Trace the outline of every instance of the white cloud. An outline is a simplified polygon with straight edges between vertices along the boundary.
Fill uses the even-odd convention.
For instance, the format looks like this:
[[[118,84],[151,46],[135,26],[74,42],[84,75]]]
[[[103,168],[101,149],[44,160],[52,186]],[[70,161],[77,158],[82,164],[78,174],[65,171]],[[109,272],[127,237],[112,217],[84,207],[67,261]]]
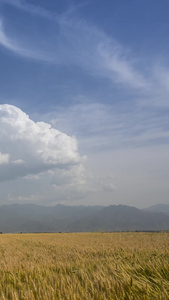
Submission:
[[[10,203],[29,203],[27,202],[32,203],[39,203],[39,201],[43,199],[43,197],[39,195],[33,194],[32,194],[29,196],[15,196],[15,197],[10,194],[8,194],[7,197],[7,201]]]
[[[23,164],[24,162],[24,160],[20,159],[16,159],[18,160],[14,160],[13,163],[16,164]]]
[[[7,164],[9,161],[9,154],[2,154],[0,151],[0,165],[5,164]]]
[[[38,122],[36,123],[17,107],[9,105],[0,105],[0,152],[1,150],[0,159],[1,164],[0,173],[0,181],[12,179],[29,175],[36,175],[40,173],[43,173],[51,169],[59,168],[62,169],[69,169],[71,166],[79,164],[81,160],[78,153],[76,137],[71,137],[51,127],[51,125],[43,122]],[[8,150],[8,154],[6,154],[7,148]]]

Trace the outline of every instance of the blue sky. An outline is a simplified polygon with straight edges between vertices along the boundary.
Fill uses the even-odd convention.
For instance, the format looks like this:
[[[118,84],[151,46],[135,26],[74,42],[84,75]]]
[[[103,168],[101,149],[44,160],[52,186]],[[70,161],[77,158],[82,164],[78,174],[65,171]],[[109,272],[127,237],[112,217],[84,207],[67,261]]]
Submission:
[[[158,203],[167,203],[169,191],[168,149],[169,127],[168,121],[169,105],[169,38],[169,2],[165,0],[161,2],[154,0],[130,0],[50,1],[43,0],[39,1],[0,0],[0,65],[1,69],[0,94],[0,203],[29,202],[51,205],[62,203],[72,205],[96,205],[124,204],[142,207]]]

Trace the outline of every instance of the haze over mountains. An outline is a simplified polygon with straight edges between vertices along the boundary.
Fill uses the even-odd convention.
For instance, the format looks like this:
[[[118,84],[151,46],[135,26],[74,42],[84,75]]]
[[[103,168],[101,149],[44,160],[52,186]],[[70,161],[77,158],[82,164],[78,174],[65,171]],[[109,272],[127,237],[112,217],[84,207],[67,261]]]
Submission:
[[[105,207],[101,206],[67,206],[59,204],[53,207],[49,207],[32,204],[13,204],[11,205],[4,205],[0,206],[0,231],[5,233],[26,232],[78,232],[101,231],[148,231],[169,230],[169,205],[156,205],[143,210],[133,207],[122,205],[113,205]]]

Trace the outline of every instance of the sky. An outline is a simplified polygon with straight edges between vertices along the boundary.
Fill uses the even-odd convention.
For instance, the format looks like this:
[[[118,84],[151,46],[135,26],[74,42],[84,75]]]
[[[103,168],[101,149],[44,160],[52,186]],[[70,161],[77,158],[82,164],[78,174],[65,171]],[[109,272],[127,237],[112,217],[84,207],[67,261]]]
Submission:
[[[0,0],[0,204],[25,203],[32,203],[51,206],[59,203],[69,205],[113,205],[122,204],[142,208],[159,203],[169,203],[169,50],[169,0],[147,0],[58,0]]]

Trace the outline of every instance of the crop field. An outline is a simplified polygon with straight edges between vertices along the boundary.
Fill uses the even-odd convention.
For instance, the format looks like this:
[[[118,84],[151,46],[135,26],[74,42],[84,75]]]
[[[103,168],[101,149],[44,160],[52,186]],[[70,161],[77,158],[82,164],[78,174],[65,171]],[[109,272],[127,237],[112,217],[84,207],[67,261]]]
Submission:
[[[77,299],[81,300],[100,299],[116,299],[120,300],[125,299],[162,299],[160,300],[169,299],[169,233],[55,233],[51,234],[4,234],[0,235],[0,299],[45,299],[53,300],[56,299]]]

